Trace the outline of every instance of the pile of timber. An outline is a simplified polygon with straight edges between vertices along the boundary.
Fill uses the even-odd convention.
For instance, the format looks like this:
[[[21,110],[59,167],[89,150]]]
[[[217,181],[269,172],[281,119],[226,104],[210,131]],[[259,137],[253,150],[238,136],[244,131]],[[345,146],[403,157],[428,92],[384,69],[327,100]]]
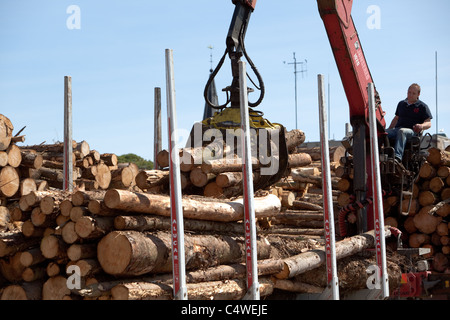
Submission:
[[[166,195],[136,192],[118,189],[110,189],[106,191],[77,191],[72,193],[41,191],[34,191],[25,197],[33,208],[40,208],[44,223],[37,227],[33,225],[34,218],[23,222],[22,228],[2,234],[0,245],[0,264],[4,282],[0,290],[0,299],[173,299],[172,285],[170,197]],[[224,201],[211,198],[186,196],[183,200],[188,299],[240,299],[246,294],[245,275],[245,249],[242,199]],[[321,287],[298,283],[295,277],[322,266],[326,255],[322,244],[303,236],[284,237],[263,223],[258,225],[258,267],[261,296],[270,296],[275,289],[302,292],[314,292]],[[279,219],[289,218],[294,212],[281,211],[281,200],[273,194],[255,197],[255,213],[258,220]],[[343,259],[372,246],[374,242],[373,232],[337,242],[338,259]],[[318,214],[310,219],[320,219]],[[293,289],[288,284],[300,286]]]
[[[32,300],[69,299],[173,299],[172,284],[170,202],[167,187],[167,170],[142,171],[137,173],[129,165],[119,168],[103,159],[90,161],[91,151],[78,153],[84,145],[76,143],[74,165],[81,169],[81,175],[74,179],[79,187],[72,192],[60,190],[59,179],[45,179],[27,192],[1,192],[6,206],[1,207],[0,226],[0,299],[28,299]],[[312,284],[300,277],[325,266],[325,251],[323,245],[323,214],[319,165],[309,160],[306,155],[310,168],[298,167],[290,161],[290,170],[281,181],[267,190],[255,193],[255,211],[257,219],[258,270],[261,296],[268,297],[276,290],[288,292],[318,292],[324,289],[326,283]],[[242,299],[246,292],[245,273],[245,258],[242,198],[208,197],[194,193],[183,195],[188,299]],[[337,242],[338,258],[343,262],[360,252],[373,246],[374,240],[373,234],[369,233]],[[37,159],[34,169],[39,170],[52,162],[61,162],[61,158],[45,158],[52,152],[62,157],[60,151],[50,151],[50,146],[40,148],[21,148],[28,155],[21,158]],[[83,173],[84,168],[106,164],[111,175],[111,183],[102,185],[96,179],[92,169],[88,169],[92,174]],[[289,146],[290,154],[305,136],[296,132],[296,142]],[[8,123],[9,135],[14,142],[12,125]],[[99,187],[91,187],[93,179],[99,183]],[[146,183],[139,186],[140,176]],[[357,285],[349,284],[354,289],[362,289]],[[125,167],[132,172],[125,176]],[[367,274],[359,269],[358,274]],[[359,281],[365,285],[366,279]],[[22,178],[19,174],[18,185]]]
[[[113,153],[105,153],[101,154],[95,150],[91,150],[89,144],[85,141],[78,142],[73,141],[72,145],[73,153],[73,157],[72,161],[73,165],[73,183],[75,189],[92,190],[105,190],[112,187],[126,189],[135,186],[134,179],[139,169],[135,164],[124,164],[118,163],[118,157]],[[50,187],[59,189],[63,189],[64,143],[47,144],[43,143],[38,145],[24,146],[19,147],[22,152],[40,158],[40,167],[27,168],[21,175],[44,182]]]
[[[215,141],[207,146],[192,148],[183,148],[179,150],[181,178],[181,182],[182,188],[185,193],[202,195],[207,197],[222,198],[230,198],[242,193],[242,181],[243,177],[242,170],[243,160],[236,156],[223,141],[217,142]],[[312,159],[309,153],[299,153],[294,150],[305,141],[305,135],[303,131],[295,129],[286,133],[286,141],[288,152],[288,168],[285,176],[289,175],[289,171],[293,168],[308,166],[312,163]],[[156,189],[155,176],[159,175],[163,178],[161,173],[150,171],[148,173],[140,172],[136,179],[136,183],[139,188],[143,190],[156,191],[160,192],[167,189],[168,183],[168,173],[166,173],[163,183],[158,181],[158,187]],[[169,168],[169,150],[162,150],[157,155],[157,164],[160,169]],[[253,177],[254,181],[258,180],[260,176],[260,169],[264,166],[255,156],[252,160]]]
[[[428,156],[419,171],[418,177],[414,183],[412,198],[405,196],[401,204],[398,195],[389,195],[385,197],[383,202],[385,217],[385,224],[396,227],[402,231],[402,240],[403,246],[413,248],[429,248],[430,252],[422,257],[429,261],[433,271],[440,272],[450,272],[450,156],[450,152],[433,147],[428,149]],[[339,195],[337,200],[340,208],[345,207],[350,201],[350,192],[352,183],[351,175],[341,175],[338,184]],[[349,214],[346,218],[350,223],[356,219]],[[399,214],[400,211],[408,214],[406,215]]]

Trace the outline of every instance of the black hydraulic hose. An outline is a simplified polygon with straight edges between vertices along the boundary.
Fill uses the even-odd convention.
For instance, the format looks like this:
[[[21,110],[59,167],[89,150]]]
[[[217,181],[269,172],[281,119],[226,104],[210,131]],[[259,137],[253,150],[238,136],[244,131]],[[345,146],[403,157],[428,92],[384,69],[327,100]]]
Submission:
[[[208,95],[208,91],[211,84],[216,75],[222,66],[224,62],[226,56],[228,52],[227,48],[224,54],[220,60],[218,64],[212,73],[211,73],[204,90],[204,98],[207,104],[211,107],[215,109],[221,109],[225,108],[230,101],[230,99],[227,95],[227,102],[222,105],[215,105],[209,100]]]

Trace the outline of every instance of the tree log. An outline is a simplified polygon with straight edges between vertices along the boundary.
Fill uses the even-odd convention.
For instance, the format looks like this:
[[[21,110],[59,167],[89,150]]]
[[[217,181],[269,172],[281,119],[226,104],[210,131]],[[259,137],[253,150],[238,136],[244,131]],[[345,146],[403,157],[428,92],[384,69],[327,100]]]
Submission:
[[[106,192],[104,201],[109,208],[122,210],[130,212],[151,213],[166,216],[170,216],[170,200],[169,196],[133,192],[122,190],[111,189]],[[184,197],[182,201],[183,213],[186,218],[205,220],[221,221],[225,222],[230,221],[237,221],[243,219],[244,215],[242,198],[227,202],[213,201],[207,201],[207,199],[200,201]],[[281,210],[281,203],[277,196],[271,195],[263,197],[255,197],[254,201],[256,217],[265,217],[272,216]]]
[[[144,190],[157,186],[167,184],[169,183],[169,171],[157,170],[142,170],[135,176],[136,184],[140,189]]]
[[[292,129],[294,130],[287,131],[285,136],[286,138],[286,142],[287,148],[289,153],[293,153],[297,147],[304,143],[306,137],[304,132],[302,130],[296,129]]]
[[[434,166],[439,166],[441,165],[446,166],[450,166],[450,152],[446,151],[442,151],[438,148],[433,147],[428,149],[429,156],[428,154],[427,159],[427,161],[433,165]]]
[[[42,290],[43,284],[41,280],[37,280],[32,282],[25,282],[18,284],[13,284],[6,286],[1,294],[0,300],[42,300]]]
[[[0,257],[2,257],[14,254],[17,252],[22,251],[31,247],[35,245],[39,244],[40,240],[39,238],[28,238],[23,235],[21,231],[14,231],[12,232],[0,232]]]
[[[96,239],[104,236],[109,232],[113,230],[114,224],[114,217],[99,217],[83,216],[76,221],[75,228],[76,233],[83,239]]]
[[[22,161],[22,156],[20,148],[17,145],[13,144],[9,144],[11,145],[7,148],[6,152],[8,156],[8,165],[14,168],[18,168]]]
[[[318,267],[326,262],[326,254],[324,249],[316,249],[287,258],[283,260],[285,265],[283,271],[275,275],[277,278],[282,279],[291,278],[295,276]],[[354,254],[363,250],[374,246],[375,242],[375,234],[373,230],[368,232],[339,241],[336,244],[336,258],[341,259]],[[385,229],[385,236],[388,237],[392,234],[387,226]]]
[[[307,153],[294,153],[288,155],[288,167],[290,168],[294,168],[307,166],[311,164],[312,160],[311,156]]]
[[[245,280],[239,279],[232,279],[234,280],[204,282],[204,283],[187,284],[188,300],[237,300],[242,299],[247,291]],[[111,290],[111,295],[113,300],[164,300],[173,299],[173,291],[172,287],[168,285],[145,282],[129,282],[115,285]],[[273,293],[273,284],[269,279],[260,278],[260,296],[264,297]]]
[[[136,232],[137,231],[113,231],[101,239],[98,245],[97,253],[98,259],[104,271],[109,274],[114,275],[140,275],[148,273],[168,272],[172,270],[171,237],[169,233],[165,232],[158,232],[157,234]],[[192,235],[192,236],[185,234],[186,265],[187,270],[240,261],[244,256],[244,248],[242,243],[228,236]],[[270,251],[270,245],[262,241],[258,241],[258,251],[259,259],[265,259],[269,257]]]
[[[0,115],[0,150],[6,150],[9,146],[11,142],[12,136],[12,132],[14,129],[14,127],[11,122],[9,118],[1,114]]]
[[[6,197],[11,197],[17,193],[19,189],[20,185],[20,180],[19,175],[16,169],[8,165],[0,169],[0,195],[2,195]]]
[[[114,224],[115,229],[120,230],[152,231],[157,230],[170,230],[171,226],[171,222],[170,217],[144,215],[134,216],[124,216],[120,215],[115,217]],[[244,227],[242,223],[208,221],[202,220],[184,219],[184,229],[190,231],[199,231],[228,232],[242,234],[244,231]]]
[[[421,209],[420,209],[419,213],[414,216],[414,224],[417,229],[421,232],[425,234],[432,234],[436,229],[438,225],[442,220],[442,217],[436,217],[432,215],[429,214],[430,210],[434,207],[432,206],[426,206]]]

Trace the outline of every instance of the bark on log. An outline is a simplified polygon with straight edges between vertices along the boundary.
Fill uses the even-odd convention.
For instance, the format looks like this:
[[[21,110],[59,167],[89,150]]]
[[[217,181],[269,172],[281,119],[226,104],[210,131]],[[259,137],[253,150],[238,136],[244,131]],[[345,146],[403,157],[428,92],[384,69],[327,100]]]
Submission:
[[[446,151],[442,151],[438,148],[433,147],[428,149],[429,156],[428,154],[427,159],[427,161],[433,165],[433,166],[437,166],[441,165],[446,166],[450,166],[450,152]]]
[[[170,272],[172,268],[171,237],[169,233],[163,232],[158,232],[157,234],[136,232],[137,231],[113,231],[101,239],[98,245],[98,250],[97,254],[99,262],[105,272],[112,275],[141,275],[147,273]],[[194,269],[228,263],[237,262],[244,257],[244,248],[240,242],[228,236],[209,236],[211,235],[196,236],[185,235],[186,269]],[[270,254],[270,245],[263,241],[258,241],[258,253],[259,259],[267,259]]]
[[[167,196],[133,192],[122,190],[111,189],[106,192],[104,201],[109,208],[132,212],[149,213],[166,216],[170,216],[170,198]],[[183,213],[186,218],[227,222],[228,221],[237,221],[243,219],[244,215],[242,198],[227,202],[213,201],[200,201],[185,197],[182,201]],[[281,203],[277,196],[271,195],[263,197],[255,197],[254,201],[255,205],[255,213],[256,217],[269,217],[279,212],[281,208]]]
[[[289,153],[293,153],[297,147],[304,143],[306,137],[304,132],[302,130],[296,129],[292,129],[294,130],[287,131],[285,136],[286,138],[286,142],[287,148]]]
[[[187,284],[188,300],[238,300],[243,298],[247,291],[245,280],[239,279],[222,281],[214,281],[202,283]],[[173,299],[173,291],[172,287],[168,285],[145,282],[133,282],[129,283],[123,283],[116,286],[111,289],[112,300],[162,300]],[[260,296],[264,297],[273,293],[273,284],[269,279],[260,278]]]
[[[171,226],[171,222],[170,217],[144,215],[134,216],[127,216],[119,215],[114,218],[114,228],[118,230],[152,231],[157,230],[170,230]],[[206,221],[202,220],[184,219],[184,229],[188,231],[198,231],[227,232],[242,234],[244,231],[243,223]]]
[[[13,284],[9,285],[3,289],[0,300],[42,300],[42,290],[43,284],[41,280],[37,280],[32,282],[25,282],[18,284]]]
[[[169,171],[157,170],[142,170],[135,176],[136,184],[140,189],[144,190],[157,186],[167,184],[169,183]]]
[[[318,267],[326,262],[326,254],[324,249],[316,249],[318,250],[313,250],[294,256],[284,259],[285,266],[283,271],[275,275],[278,279],[284,279],[291,278],[295,276]],[[336,244],[336,258],[339,259],[352,255],[363,250],[374,246],[375,242],[375,233],[373,230],[368,232],[339,241]],[[385,230],[385,236],[388,237],[391,235],[390,229],[386,227]]]
[[[296,153],[292,154],[288,154],[288,167],[290,168],[294,168],[307,166],[311,164],[312,163],[312,159],[310,155],[306,153]]]
[[[28,238],[23,235],[21,231],[15,231],[11,232],[0,232],[0,257],[11,255],[29,248],[38,244],[39,244],[40,240],[39,238]]]

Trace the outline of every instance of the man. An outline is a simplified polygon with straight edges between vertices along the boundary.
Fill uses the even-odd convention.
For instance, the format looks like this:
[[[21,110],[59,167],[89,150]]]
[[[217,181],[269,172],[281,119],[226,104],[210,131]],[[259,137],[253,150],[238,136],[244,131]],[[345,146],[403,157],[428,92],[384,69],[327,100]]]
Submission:
[[[407,98],[399,102],[395,114],[395,116],[386,132],[388,133],[388,138],[395,139],[394,147],[396,160],[400,163],[402,163],[403,153],[407,140],[416,135],[419,135],[421,132],[430,128],[431,124],[432,115],[427,105],[422,101],[419,98],[421,92],[421,88],[417,83],[413,83],[408,89]]]

